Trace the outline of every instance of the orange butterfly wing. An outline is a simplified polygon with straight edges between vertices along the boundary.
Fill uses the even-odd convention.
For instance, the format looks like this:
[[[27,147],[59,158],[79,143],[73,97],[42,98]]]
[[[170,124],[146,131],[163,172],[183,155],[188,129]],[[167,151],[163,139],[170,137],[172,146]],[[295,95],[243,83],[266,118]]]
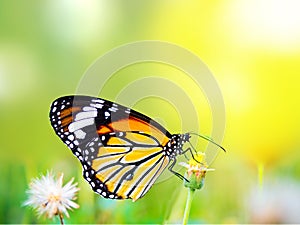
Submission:
[[[172,135],[159,124],[148,117],[133,110],[106,100],[85,96],[65,96],[54,101],[51,107],[50,116],[51,123],[56,133],[62,140],[73,152],[81,162],[84,170],[83,174],[85,178],[90,184],[94,191],[102,195],[103,197],[120,199],[129,198],[136,200],[144,195],[150,188],[158,177],[167,166],[170,160],[165,154],[164,146],[168,143]]]

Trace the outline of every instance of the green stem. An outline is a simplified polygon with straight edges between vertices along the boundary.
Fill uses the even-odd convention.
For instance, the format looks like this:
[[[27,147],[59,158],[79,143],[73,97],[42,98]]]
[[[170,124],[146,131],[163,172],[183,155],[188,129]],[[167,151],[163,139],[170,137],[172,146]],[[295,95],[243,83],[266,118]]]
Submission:
[[[195,189],[188,188],[188,194],[185,208],[183,220],[182,224],[185,225],[187,225],[190,211],[191,206]]]
[[[59,212],[58,214],[60,221],[61,224],[64,225],[63,217],[62,213]]]

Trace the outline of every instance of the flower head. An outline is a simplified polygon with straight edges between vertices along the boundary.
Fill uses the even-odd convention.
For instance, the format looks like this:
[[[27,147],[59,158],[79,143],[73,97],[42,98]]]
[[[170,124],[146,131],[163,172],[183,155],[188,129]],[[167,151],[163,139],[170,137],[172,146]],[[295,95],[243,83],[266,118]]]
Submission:
[[[42,176],[41,178],[36,178],[31,181],[29,190],[26,191],[29,197],[27,201],[23,205],[28,205],[34,208],[37,212],[39,216],[45,214],[49,219],[56,215],[62,216],[63,213],[69,218],[68,209],[79,208],[79,205],[72,200],[76,199],[76,194],[80,188],[77,188],[77,183],[73,184],[73,178],[63,187],[63,174],[61,174],[57,180],[51,172],[48,172],[46,176]]]
[[[179,164],[187,168],[187,170],[185,174],[185,178],[189,181],[184,180],[184,186],[192,189],[200,189],[203,187],[204,183],[204,179],[207,171],[212,171],[215,169],[209,169],[205,160],[205,153],[201,152],[197,152],[197,154],[191,159],[190,159],[188,164],[183,162]]]

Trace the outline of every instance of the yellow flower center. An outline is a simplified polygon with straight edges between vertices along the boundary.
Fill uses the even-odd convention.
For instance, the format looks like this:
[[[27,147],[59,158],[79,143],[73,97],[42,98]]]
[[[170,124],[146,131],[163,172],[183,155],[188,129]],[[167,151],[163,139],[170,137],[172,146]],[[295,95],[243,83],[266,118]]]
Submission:
[[[206,166],[205,157],[205,153],[201,152],[198,152],[196,155],[195,154],[193,159],[192,157],[189,161],[189,166],[192,167],[198,167],[202,166],[200,167]]]

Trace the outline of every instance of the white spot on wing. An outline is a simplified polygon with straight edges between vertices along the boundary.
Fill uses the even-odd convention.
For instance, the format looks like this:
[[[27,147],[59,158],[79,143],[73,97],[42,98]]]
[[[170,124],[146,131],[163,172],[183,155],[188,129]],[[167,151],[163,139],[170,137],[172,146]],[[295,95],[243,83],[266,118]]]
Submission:
[[[72,134],[68,136],[68,139],[71,141],[75,140],[74,139],[74,134],[73,136]]]
[[[93,107],[85,106],[84,108],[83,106],[83,111],[97,111],[97,109]]]
[[[94,102],[99,103],[104,103],[104,100],[100,99],[93,99],[90,101]]]
[[[97,111],[89,111],[87,112],[81,112],[76,115],[75,120],[76,121],[84,119],[93,118],[97,116]]]
[[[112,107],[108,109],[111,111],[116,112],[118,109],[116,107]]]
[[[94,122],[94,118],[88,118],[90,119],[85,119],[78,121],[73,122],[68,126],[68,130],[71,132],[73,132],[82,128],[93,124]]]
[[[80,139],[84,139],[86,135],[86,133],[81,130],[76,130],[74,133],[76,137],[76,138]]]
[[[89,104],[93,107],[102,109],[101,108],[103,107],[103,104],[95,103],[97,104]]]

